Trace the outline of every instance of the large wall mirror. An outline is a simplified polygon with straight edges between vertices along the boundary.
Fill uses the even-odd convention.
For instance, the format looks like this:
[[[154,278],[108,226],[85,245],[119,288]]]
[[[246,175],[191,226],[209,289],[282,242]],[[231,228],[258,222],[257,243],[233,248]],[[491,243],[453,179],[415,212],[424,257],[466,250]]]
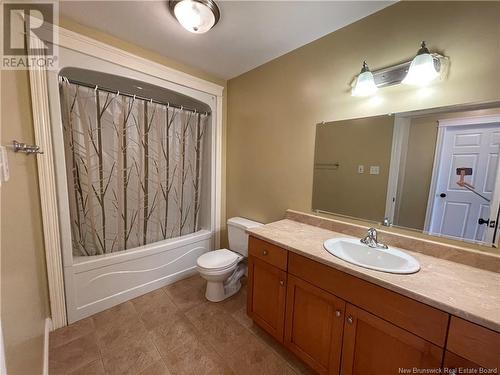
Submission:
[[[484,105],[468,105],[317,124],[316,137],[312,207],[313,211],[357,218],[420,231],[426,234],[490,246],[497,246],[500,196],[500,178],[498,158],[500,141],[500,103]]]

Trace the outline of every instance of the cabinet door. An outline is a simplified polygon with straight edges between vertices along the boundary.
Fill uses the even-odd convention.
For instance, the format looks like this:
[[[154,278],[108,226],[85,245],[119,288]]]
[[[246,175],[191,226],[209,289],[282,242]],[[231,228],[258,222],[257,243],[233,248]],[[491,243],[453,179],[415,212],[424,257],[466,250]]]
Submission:
[[[481,367],[477,364],[448,351],[446,351],[445,355],[444,364],[443,366],[445,370],[444,374],[458,374],[469,373],[473,374],[474,373],[479,374]],[[474,369],[476,372],[469,371]]]
[[[248,293],[247,310],[248,314],[256,323],[279,341],[283,343],[283,338],[286,295],[286,272],[259,259],[253,256],[249,256],[248,265],[248,274],[249,278],[248,285]]]
[[[299,357],[320,374],[338,374],[339,370],[342,341],[343,320],[345,305],[344,301],[292,275],[288,275],[286,318],[285,329],[285,345]]]
[[[443,349],[415,335],[392,324],[365,311],[348,304],[345,315],[341,375],[389,375],[405,373],[413,373],[412,368],[435,369],[440,369],[443,353]]]

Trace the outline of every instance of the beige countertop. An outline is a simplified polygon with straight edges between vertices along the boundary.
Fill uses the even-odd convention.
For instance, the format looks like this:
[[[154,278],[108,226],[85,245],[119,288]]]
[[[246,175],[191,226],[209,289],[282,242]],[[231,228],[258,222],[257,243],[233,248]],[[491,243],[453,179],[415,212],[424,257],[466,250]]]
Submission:
[[[402,275],[386,273],[363,268],[347,262],[332,255],[324,249],[323,242],[328,239],[336,237],[350,237],[343,234],[286,219],[248,230],[249,234],[339,270],[373,283],[452,314],[496,331],[500,333],[500,274],[411,251],[405,250],[420,262],[421,268],[418,273],[407,275]]]

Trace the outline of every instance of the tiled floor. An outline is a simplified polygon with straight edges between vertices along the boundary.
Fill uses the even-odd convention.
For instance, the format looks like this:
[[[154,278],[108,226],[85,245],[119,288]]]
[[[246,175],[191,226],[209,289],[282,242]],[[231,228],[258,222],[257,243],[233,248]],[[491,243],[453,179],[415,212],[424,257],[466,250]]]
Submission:
[[[198,276],[194,276],[137,298],[53,332],[50,337],[50,375],[70,374],[75,375],[141,375],[194,374],[198,375],[253,374],[259,375],[274,374],[284,375],[309,374],[308,370],[299,360],[282,348],[269,336],[253,324],[246,314],[246,291],[245,287],[236,295],[220,303],[209,303],[204,296],[205,282]]]

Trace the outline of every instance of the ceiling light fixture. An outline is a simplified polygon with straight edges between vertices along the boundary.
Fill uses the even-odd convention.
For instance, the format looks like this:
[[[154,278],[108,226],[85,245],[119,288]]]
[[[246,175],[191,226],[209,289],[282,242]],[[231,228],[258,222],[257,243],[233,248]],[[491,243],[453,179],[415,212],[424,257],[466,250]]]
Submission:
[[[356,83],[352,90],[352,96],[368,96],[374,94],[378,89],[374,81],[374,77],[367,64],[364,60],[362,68],[359,75],[357,76]]]
[[[429,83],[439,76],[439,73],[436,68],[434,58],[431,54],[426,46],[425,41],[422,41],[421,46],[417,54],[411,62],[408,72],[402,83],[407,84],[423,86]]]
[[[213,0],[183,0],[177,1],[169,0],[169,7],[170,11],[180,24],[188,31],[199,34],[207,32],[216,25],[220,18],[220,11],[216,4]]]

